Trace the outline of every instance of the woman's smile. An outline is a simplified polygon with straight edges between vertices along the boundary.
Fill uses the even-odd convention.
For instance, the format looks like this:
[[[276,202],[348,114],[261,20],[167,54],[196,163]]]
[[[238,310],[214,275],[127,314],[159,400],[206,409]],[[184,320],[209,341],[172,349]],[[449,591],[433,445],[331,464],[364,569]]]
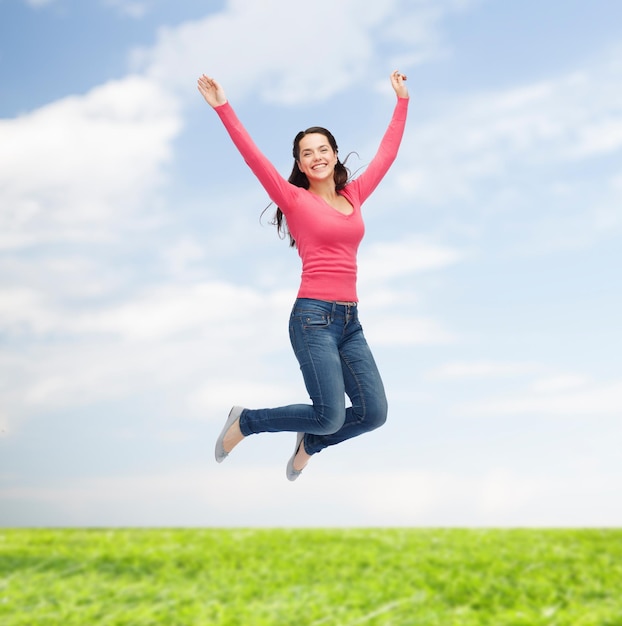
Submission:
[[[330,145],[328,144],[325,136],[319,133],[311,133],[302,138],[299,145],[300,149],[299,167],[302,172],[309,176],[332,174],[337,160],[336,154]]]

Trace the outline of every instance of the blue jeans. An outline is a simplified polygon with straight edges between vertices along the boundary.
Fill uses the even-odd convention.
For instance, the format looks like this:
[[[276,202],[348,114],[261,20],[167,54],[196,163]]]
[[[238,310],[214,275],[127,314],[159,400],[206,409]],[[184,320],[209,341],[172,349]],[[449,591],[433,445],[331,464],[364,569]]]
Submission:
[[[276,408],[253,410],[245,408],[240,417],[240,429],[245,436],[256,433],[286,431],[305,432],[304,445],[307,453],[314,454],[325,448],[374,429],[385,423],[387,414],[387,401],[382,380],[359,323],[357,305],[345,305],[313,299],[298,298],[291,312],[289,327],[291,343],[299,363],[312,404],[297,404]],[[345,395],[350,398],[351,407],[345,408]]]

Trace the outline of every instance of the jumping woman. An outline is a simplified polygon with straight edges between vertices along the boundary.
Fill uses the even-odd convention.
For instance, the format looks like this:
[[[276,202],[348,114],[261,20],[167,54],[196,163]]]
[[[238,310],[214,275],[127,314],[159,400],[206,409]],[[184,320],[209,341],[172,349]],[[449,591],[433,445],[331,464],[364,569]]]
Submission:
[[[351,181],[349,172],[339,159],[337,143],[329,131],[318,126],[297,133],[293,143],[293,170],[288,180],[284,179],[257,147],[238,119],[219,83],[204,74],[198,80],[198,89],[206,101],[217,113],[238,150],[277,208],[275,219],[278,228],[297,250],[302,262],[301,284],[289,319],[289,336],[312,403],[254,410],[237,406],[232,407],[215,447],[216,462],[222,462],[239,442],[251,434],[286,431],[297,432],[294,451],[286,467],[287,479],[296,480],[311,457],[325,448],[379,427],[387,420],[387,401],[383,383],[359,322],[357,289],[357,250],[364,234],[361,206],[381,181],[396,157],[405,127],[409,97],[404,75],[395,70],[390,78],[397,100],[391,120],[375,156],[361,175]],[[352,405],[346,408],[345,395]]]

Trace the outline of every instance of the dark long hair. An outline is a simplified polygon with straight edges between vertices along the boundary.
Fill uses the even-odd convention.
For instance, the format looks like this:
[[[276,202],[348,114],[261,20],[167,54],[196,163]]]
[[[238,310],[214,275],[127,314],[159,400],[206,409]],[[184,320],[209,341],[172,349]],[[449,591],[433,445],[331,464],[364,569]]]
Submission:
[[[293,168],[288,180],[291,184],[305,189],[309,189],[309,182],[306,175],[299,168],[298,163],[300,156],[300,142],[307,134],[320,134],[326,137],[331,147],[338,157],[338,147],[335,139],[331,132],[322,127],[310,127],[304,131],[300,131],[294,139],[292,152],[294,160]],[[282,238],[288,237],[290,246],[296,248],[296,243],[287,226],[286,219],[281,209],[277,207],[274,217],[270,223],[276,226],[278,234]],[[349,170],[345,165],[346,158],[343,164],[337,157],[337,162],[334,169],[334,179],[336,192],[342,190],[350,180],[351,174]]]

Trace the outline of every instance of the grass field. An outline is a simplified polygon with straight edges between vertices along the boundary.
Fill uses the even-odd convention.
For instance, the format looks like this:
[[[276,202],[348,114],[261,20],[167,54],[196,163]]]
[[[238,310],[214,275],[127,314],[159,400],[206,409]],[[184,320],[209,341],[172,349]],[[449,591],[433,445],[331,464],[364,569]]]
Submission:
[[[265,529],[81,530],[0,530],[0,625],[5,626],[193,625],[300,626],[408,625],[419,626],[489,625],[494,626],[622,626],[622,530],[601,530],[319,529],[269,530]]]

